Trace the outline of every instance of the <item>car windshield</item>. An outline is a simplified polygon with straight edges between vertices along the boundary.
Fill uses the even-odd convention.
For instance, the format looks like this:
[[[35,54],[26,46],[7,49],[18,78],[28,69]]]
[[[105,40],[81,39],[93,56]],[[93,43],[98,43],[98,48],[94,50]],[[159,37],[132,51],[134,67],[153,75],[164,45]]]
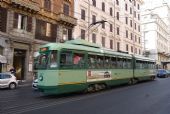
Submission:
[[[158,70],[159,73],[163,73],[167,71],[164,70]]]

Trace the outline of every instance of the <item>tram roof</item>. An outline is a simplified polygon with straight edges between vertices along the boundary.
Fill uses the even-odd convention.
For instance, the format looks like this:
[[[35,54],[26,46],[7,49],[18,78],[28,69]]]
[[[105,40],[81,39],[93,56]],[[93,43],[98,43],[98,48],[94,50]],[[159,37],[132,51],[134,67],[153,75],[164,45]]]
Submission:
[[[150,58],[137,55],[135,55],[136,60],[140,60],[147,61],[155,62],[155,60]]]
[[[109,56],[109,55],[123,57],[128,58],[132,58],[132,55],[127,54],[113,51],[114,50],[111,50],[97,46],[98,45],[94,46],[85,45],[70,43],[49,43],[47,44],[42,46],[39,48],[48,47],[49,47],[49,50],[55,50],[66,49],[70,49],[84,51],[89,51],[87,52],[92,53],[105,54]]]
[[[96,44],[87,42],[87,41],[79,39],[75,39],[77,40],[71,40],[64,43],[49,43],[45,45],[41,46],[41,48],[45,47],[49,47],[49,50],[54,50],[67,49],[84,51],[88,51],[90,54],[90,52],[93,53],[104,54],[110,56],[108,55],[121,57],[124,58],[122,57],[128,58],[132,58],[132,55],[124,53],[114,51],[110,49],[104,48]],[[142,60],[155,62],[155,60],[153,59],[141,56],[135,55],[136,60]]]

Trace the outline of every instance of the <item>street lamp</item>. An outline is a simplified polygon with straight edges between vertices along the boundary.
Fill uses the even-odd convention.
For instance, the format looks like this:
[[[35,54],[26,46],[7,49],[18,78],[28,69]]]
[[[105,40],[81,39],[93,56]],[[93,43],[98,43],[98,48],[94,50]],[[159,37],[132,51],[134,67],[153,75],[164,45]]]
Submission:
[[[90,24],[88,28],[88,32],[92,26],[97,25],[99,26],[96,26],[93,30],[95,30],[102,24],[106,22],[110,23],[108,21],[102,20],[101,21],[97,21]],[[90,32],[87,33],[90,34]],[[92,32],[93,32],[94,31],[92,31]]]
[[[102,20],[101,21],[97,21],[90,24],[88,28],[92,27],[94,25],[98,24],[102,24],[108,21]]]

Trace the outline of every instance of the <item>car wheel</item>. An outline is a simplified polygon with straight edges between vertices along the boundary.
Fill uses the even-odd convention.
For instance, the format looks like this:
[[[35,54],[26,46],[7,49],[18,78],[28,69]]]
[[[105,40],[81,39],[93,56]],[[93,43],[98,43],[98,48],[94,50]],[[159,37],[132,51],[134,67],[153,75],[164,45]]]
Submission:
[[[10,83],[9,88],[11,89],[15,89],[16,88],[16,84],[14,83]]]

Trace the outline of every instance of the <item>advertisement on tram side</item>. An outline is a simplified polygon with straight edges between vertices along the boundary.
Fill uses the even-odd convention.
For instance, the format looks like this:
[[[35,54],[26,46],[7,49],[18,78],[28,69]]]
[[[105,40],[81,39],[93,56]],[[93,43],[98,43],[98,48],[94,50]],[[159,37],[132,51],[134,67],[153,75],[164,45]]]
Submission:
[[[111,71],[93,71],[89,70],[88,72],[87,70],[87,82],[101,81],[107,80],[111,80],[112,79],[111,76]]]

